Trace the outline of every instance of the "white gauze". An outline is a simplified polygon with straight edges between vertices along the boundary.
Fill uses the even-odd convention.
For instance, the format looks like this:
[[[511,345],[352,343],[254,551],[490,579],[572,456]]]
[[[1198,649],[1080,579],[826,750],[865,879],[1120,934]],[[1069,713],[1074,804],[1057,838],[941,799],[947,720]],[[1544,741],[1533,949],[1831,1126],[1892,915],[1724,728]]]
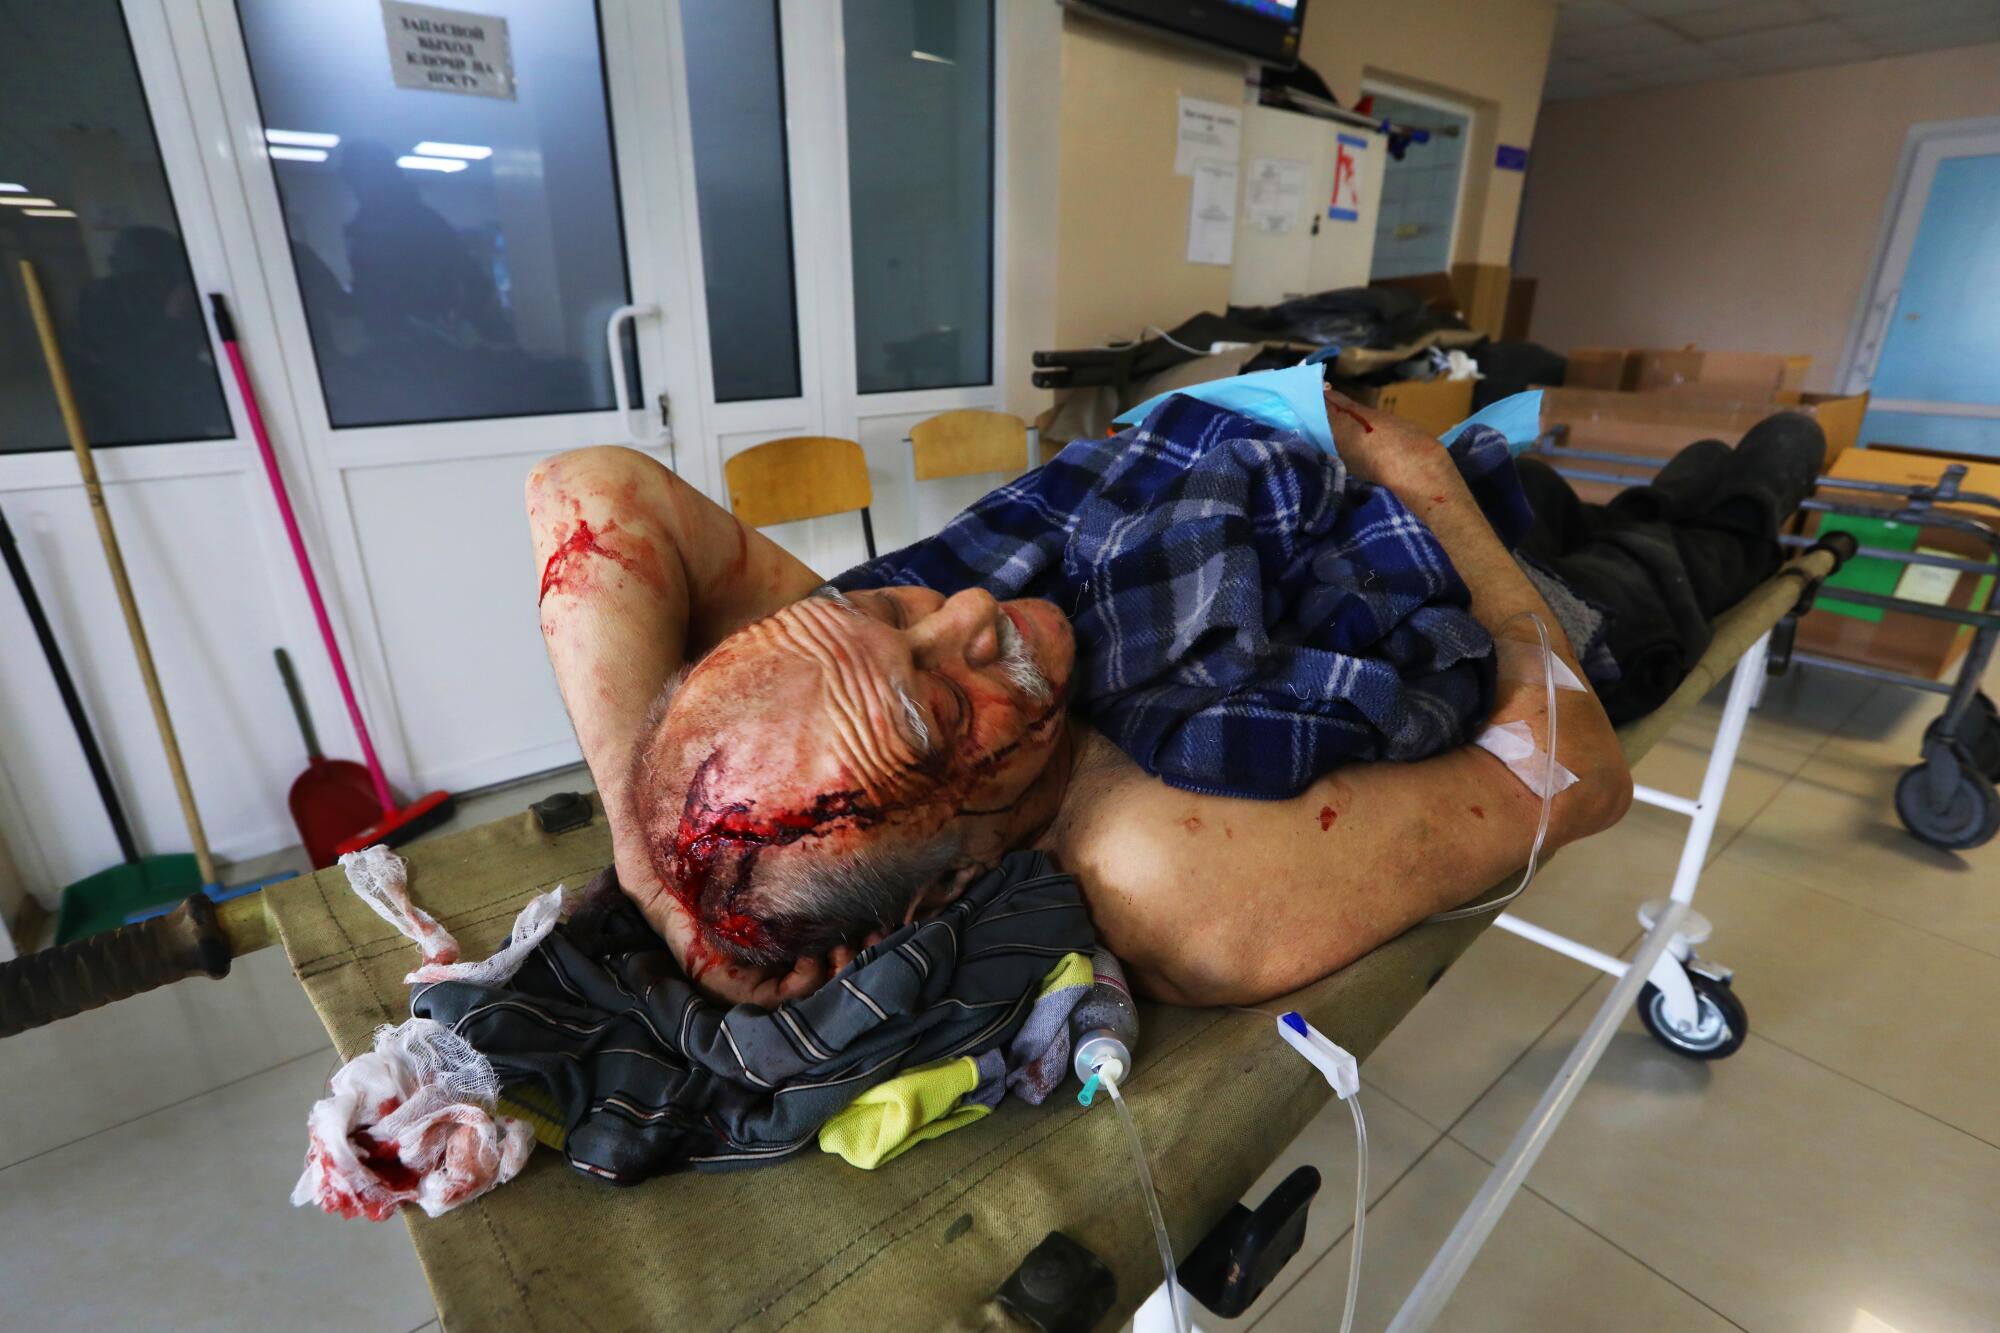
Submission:
[[[509,943],[482,962],[428,963],[404,977],[405,985],[458,980],[497,988],[510,980],[531,952],[546,938],[565,915],[565,889],[560,885],[546,893],[532,899],[517,916],[511,929]]]
[[[1576,775],[1556,760],[1550,772],[1551,757],[1537,747],[1532,730],[1526,722],[1517,720],[1487,727],[1472,743],[1499,758],[1535,795],[1552,797],[1579,781]]]
[[[338,1216],[386,1220],[404,1203],[414,1203],[434,1218],[514,1178],[535,1146],[532,1128],[524,1121],[494,1114],[499,1082],[489,1063],[465,1040],[432,1019],[413,1018],[399,1026],[377,1028],[373,1049],[343,1066],[330,1080],[328,1095],[315,1104],[308,1116],[309,1144],[303,1171],[290,1197],[295,1205],[313,1204]]]
[[[530,901],[517,916],[511,930],[509,943],[484,961],[458,962],[460,947],[450,932],[412,901],[407,890],[407,863],[382,844],[342,856],[339,861],[354,891],[376,913],[419,946],[424,956],[423,965],[403,978],[406,985],[454,980],[492,986],[504,985],[565,915],[564,889],[562,885]]]
[[[425,964],[449,964],[457,962],[460,949],[454,937],[431,916],[412,902],[407,891],[407,868],[405,862],[382,843],[340,856],[339,862],[354,892],[378,915],[422,948]]]

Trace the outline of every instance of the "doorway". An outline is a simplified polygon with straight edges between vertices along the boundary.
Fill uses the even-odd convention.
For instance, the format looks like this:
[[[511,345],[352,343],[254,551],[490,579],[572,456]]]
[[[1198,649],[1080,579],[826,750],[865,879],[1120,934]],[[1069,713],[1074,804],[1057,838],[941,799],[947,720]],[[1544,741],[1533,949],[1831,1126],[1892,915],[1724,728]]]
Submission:
[[[2000,214],[2000,120],[1916,127],[1905,149],[1899,189],[1892,199],[1874,273],[1844,359],[1843,391],[1873,393],[1862,428],[1862,441],[2000,458],[2000,366],[1991,353],[2000,343],[2000,318],[1991,297],[2000,287],[2000,234],[1993,222]]]

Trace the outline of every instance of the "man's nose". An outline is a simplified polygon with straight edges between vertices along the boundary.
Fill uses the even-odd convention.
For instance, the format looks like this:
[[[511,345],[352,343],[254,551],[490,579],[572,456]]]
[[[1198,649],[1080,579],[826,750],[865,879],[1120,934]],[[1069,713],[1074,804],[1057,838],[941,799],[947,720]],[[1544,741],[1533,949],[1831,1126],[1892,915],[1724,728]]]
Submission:
[[[906,632],[920,666],[930,666],[942,661],[962,658],[971,666],[981,666],[999,657],[998,602],[984,589],[972,588],[954,594],[935,609],[909,626]]]

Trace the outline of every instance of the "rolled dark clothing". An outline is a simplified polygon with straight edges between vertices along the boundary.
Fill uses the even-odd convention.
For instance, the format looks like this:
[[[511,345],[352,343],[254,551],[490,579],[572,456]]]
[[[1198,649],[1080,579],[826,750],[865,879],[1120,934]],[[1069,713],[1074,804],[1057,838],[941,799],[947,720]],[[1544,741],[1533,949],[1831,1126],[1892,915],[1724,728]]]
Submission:
[[[1668,462],[1650,485],[1625,491],[1604,506],[1583,501],[1551,467],[1536,457],[1521,459],[1521,481],[1536,520],[1517,549],[1523,556],[1555,574],[1606,617],[1604,643],[1620,672],[1618,680],[1599,683],[1599,696],[1613,724],[1622,724],[1655,710],[1675,690],[1710,642],[1710,622],[1775,572],[1783,557],[1777,538],[1780,526],[1810,492],[1824,461],[1825,439],[1817,423],[1801,413],[1783,411],[1755,425],[1734,449],[1712,438],[1692,444]]]

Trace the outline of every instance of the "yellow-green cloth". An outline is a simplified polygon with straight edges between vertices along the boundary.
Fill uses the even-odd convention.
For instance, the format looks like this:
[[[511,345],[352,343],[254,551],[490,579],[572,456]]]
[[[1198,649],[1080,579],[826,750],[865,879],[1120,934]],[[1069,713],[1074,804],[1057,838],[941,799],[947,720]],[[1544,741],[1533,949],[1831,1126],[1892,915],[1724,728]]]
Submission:
[[[869,1170],[891,1160],[917,1144],[983,1118],[991,1109],[979,1103],[959,1103],[980,1082],[976,1060],[968,1055],[907,1072],[865,1091],[821,1127],[818,1140],[822,1150],[842,1156],[851,1165]]]
[[[819,1133],[819,1147],[862,1169],[873,1169],[919,1144],[978,1120],[991,1112],[986,1104],[961,1102],[980,1083],[977,1062],[974,1057],[961,1057],[906,1072],[864,1092],[823,1125]],[[1091,985],[1093,974],[1090,956],[1073,951],[1064,955],[1044,978],[1037,995],[1038,1006],[1059,991]]]
[[[1077,952],[1064,954],[1043,980],[1038,996],[1038,1002],[1055,992],[1071,986],[1088,986],[1094,981],[1091,955]]]

